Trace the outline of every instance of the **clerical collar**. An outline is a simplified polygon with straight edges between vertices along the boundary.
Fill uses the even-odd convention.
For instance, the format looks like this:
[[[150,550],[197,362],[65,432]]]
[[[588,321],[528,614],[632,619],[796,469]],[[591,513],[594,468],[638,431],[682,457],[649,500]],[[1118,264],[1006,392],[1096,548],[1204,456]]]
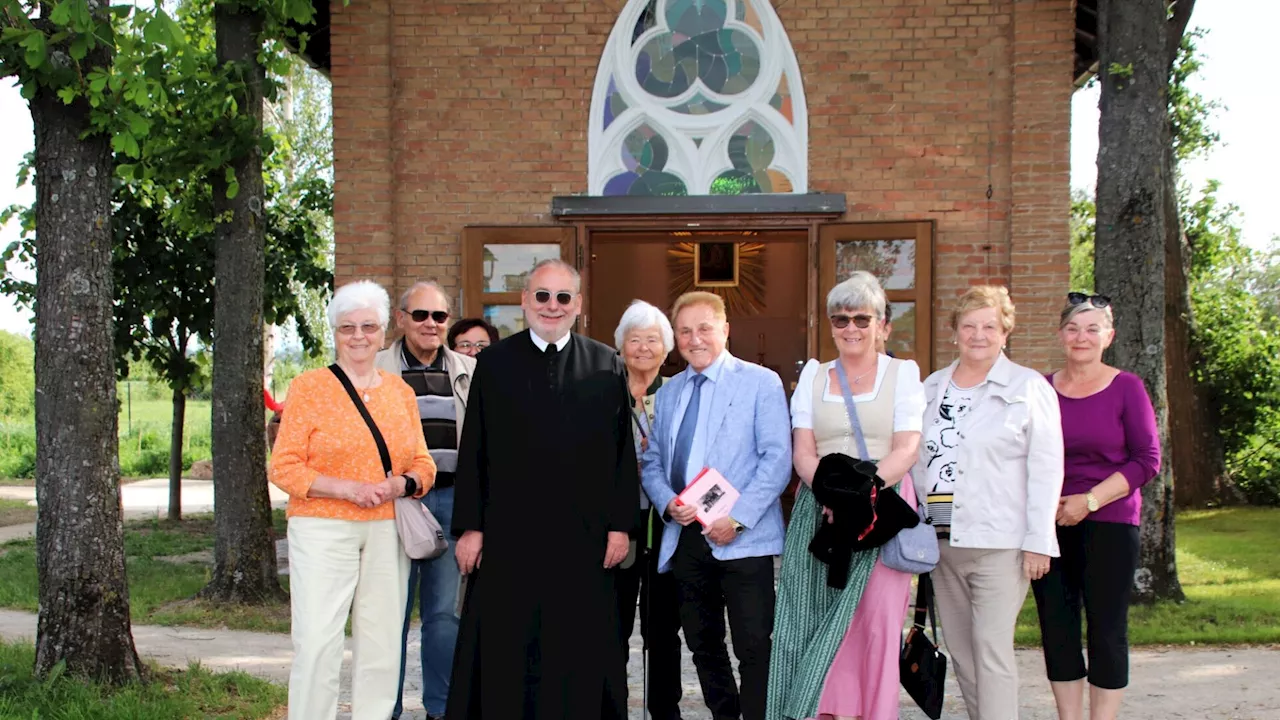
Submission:
[[[545,352],[550,344],[530,329],[530,337],[540,352]],[[555,342],[557,351],[562,351],[568,343],[571,337],[571,331]]]

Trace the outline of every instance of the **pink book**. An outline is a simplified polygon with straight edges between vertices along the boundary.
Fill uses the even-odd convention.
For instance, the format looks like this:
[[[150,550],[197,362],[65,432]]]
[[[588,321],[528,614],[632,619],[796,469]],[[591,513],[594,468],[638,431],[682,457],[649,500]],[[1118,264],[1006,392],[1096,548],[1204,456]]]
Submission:
[[[696,518],[704,527],[708,527],[720,518],[729,516],[732,508],[739,496],[739,492],[716,470],[708,467],[702,470],[677,497],[677,502],[681,505],[695,505],[698,509]]]

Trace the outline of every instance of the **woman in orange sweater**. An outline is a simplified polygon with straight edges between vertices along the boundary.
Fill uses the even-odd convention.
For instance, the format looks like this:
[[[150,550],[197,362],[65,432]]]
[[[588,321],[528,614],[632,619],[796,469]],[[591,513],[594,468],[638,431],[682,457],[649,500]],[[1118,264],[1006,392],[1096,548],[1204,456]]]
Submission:
[[[345,619],[351,611],[353,644],[352,720],[386,720],[396,702],[401,627],[404,618],[409,561],[401,547],[394,521],[394,499],[402,496],[421,497],[433,483],[436,470],[425,443],[415,393],[398,377],[375,369],[373,360],[382,346],[390,311],[387,291],[371,281],[359,281],[336,290],[327,315],[334,332],[337,363],[352,382],[382,434],[392,459],[392,473],[385,476],[377,447],[370,430],[338,378],[329,368],[305,372],[292,381],[271,464],[271,481],[290,495],[287,514],[291,597],[291,630],[295,654],[289,685],[289,720],[322,720],[336,718]]]

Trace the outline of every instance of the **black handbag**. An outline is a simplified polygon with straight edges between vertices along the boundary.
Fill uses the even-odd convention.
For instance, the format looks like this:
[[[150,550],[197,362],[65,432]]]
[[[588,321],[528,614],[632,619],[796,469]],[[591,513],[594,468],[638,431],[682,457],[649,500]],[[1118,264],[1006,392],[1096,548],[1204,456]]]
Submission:
[[[899,660],[900,680],[902,686],[928,717],[937,720],[941,717],[947,665],[946,657],[937,647],[936,618],[930,574],[926,573],[918,576],[918,588],[913,625],[909,631],[903,644]],[[927,613],[933,637],[932,641],[926,636],[924,624]]]

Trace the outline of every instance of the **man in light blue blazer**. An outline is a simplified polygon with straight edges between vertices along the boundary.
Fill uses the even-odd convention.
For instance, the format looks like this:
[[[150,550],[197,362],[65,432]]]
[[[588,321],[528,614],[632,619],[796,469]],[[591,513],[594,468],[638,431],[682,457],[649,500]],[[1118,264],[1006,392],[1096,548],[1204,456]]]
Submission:
[[[699,676],[705,700],[715,720],[764,720],[775,603],[773,557],[782,553],[785,534],[779,498],[791,476],[790,421],[785,393],[777,373],[733,357],[725,348],[729,331],[723,300],[708,292],[690,292],[677,299],[672,312],[678,349],[689,367],[663,386],[656,395],[656,415],[648,446],[642,457],[642,485],[655,507],[665,508],[666,527],[659,556],[659,572],[674,572],[679,589],[681,624]],[[697,521],[694,505],[676,505],[676,497],[704,468],[717,469],[740,493],[728,516],[704,529]],[[725,608],[742,679],[741,693],[735,682],[725,642]]]

